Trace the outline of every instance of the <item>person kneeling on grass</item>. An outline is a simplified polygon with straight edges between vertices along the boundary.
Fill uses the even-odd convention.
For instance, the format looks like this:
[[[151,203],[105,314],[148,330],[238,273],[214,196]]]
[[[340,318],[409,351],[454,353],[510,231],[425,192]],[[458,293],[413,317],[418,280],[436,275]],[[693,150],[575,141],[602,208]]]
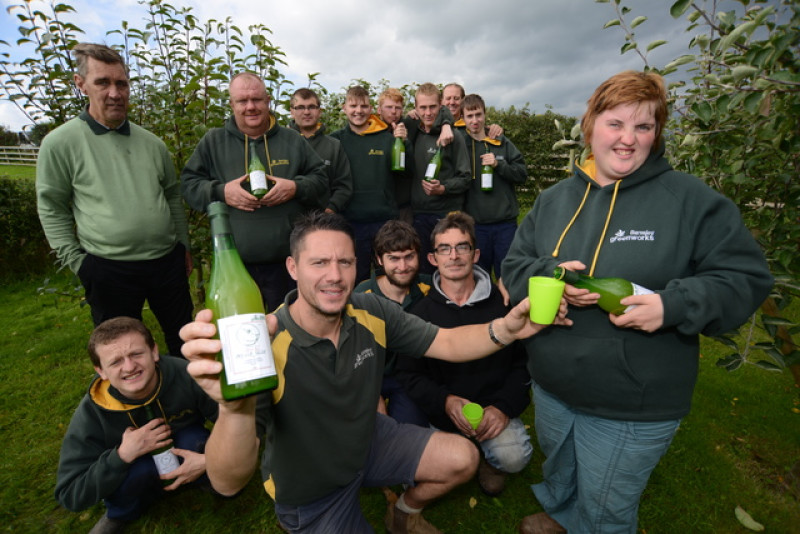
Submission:
[[[55,492],[57,501],[70,511],[81,511],[104,499],[107,511],[90,532],[94,534],[121,532],[126,523],[139,517],[146,506],[160,495],[162,490],[171,491],[205,477],[205,460],[204,449],[209,433],[203,422],[216,420],[218,407],[186,372],[187,362],[181,358],[160,355],[152,334],[142,322],[128,317],[118,317],[101,323],[92,333],[88,345],[89,356],[97,373],[72,418],[62,445]],[[173,444],[172,453],[182,461],[179,467],[162,475],[158,473],[153,452]]]

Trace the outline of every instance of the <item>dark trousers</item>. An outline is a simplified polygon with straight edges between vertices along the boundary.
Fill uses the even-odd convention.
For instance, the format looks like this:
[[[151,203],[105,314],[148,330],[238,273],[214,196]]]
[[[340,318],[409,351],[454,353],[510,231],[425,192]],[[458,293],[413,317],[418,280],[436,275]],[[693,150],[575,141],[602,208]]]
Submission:
[[[163,483],[159,476],[152,456],[146,454],[136,459],[130,466],[127,476],[119,487],[108,497],[104,500],[109,518],[125,521],[132,521],[138,518],[147,506],[163,495]],[[199,423],[182,429],[172,435],[174,448],[189,450],[202,453],[210,432]],[[194,484],[208,480],[205,474],[193,483]]]
[[[443,217],[437,214],[422,213],[414,215],[413,226],[419,236],[421,244],[420,256],[420,260],[419,264],[421,273],[432,274],[436,270],[431,263],[427,260],[428,254],[433,252],[432,247],[431,234],[436,223]]]
[[[246,268],[260,289],[265,306],[268,313],[275,311],[284,301],[286,294],[296,287],[296,283],[291,277],[286,269],[285,263],[268,263],[263,264],[246,264]]]
[[[373,244],[375,236],[386,221],[363,223],[365,222],[352,222],[351,225],[354,231],[355,237],[356,267],[356,284],[366,279],[370,278],[371,264],[373,257]]]
[[[81,265],[78,275],[84,287],[86,299],[90,307],[95,326],[113,317],[126,316],[142,320],[142,308],[146,300],[164,332],[168,353],[180,357],[182,342],[179,336],[180,328],[192,320],[193,307],[186,272],[184,244],[178,243],[172,251],[163,257],[151,260],[133,261],[112,260],[88,254]]]
[[[409,396],[403,387],[393,375],[384,375],[382,385],[381,394],[383,398],[388,400],[387,413],[391,417],[400,423],[406,423],[424,427],[429,427],[429,421],[427,416]]]
[[[490,274],[494,271],[495,278],[500,279],[502,274],[501,265],[503,260],[507,254],[514,237],[517,227],[516,223],[475,224],[475,229],[477,244],[477,248],[481,250],[478,264]]]

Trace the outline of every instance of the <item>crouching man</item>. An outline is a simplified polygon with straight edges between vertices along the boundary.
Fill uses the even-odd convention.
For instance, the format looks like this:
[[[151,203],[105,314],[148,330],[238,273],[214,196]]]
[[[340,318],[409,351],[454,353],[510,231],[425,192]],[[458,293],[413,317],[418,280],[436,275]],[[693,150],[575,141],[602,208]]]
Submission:
[[[262,469],[265,488],[275,501],[276,515],[286,532],[374,532],[359,509],[359,487],[408,484],[408,488],[389,508],[384,522],[389,533],[439,532],[421,517],[423,507],[473,476],[480,458],[474,445],[464,436],[401,423],[376,412],[388,349],[410,355],[462,361],[480,358],[498,350],[502,344],[533,335],[544,327],[529,322],[527,299],[504,316],[489,322],[450,329],[439,328],[403,311],[397,304],[374,294],[354,294],[356,262],[353,230],[339,214],[312,213],[297,221],[290,237],[290,254],[285,265],[298,287],[285,298],[285,304],[267,318],[280,384],[271,393]],[[259,444],[256,421],[256,398],[223,402],[218,377],[222,365],[212,357],[220,350],[210,312],[205,310],[181,330],[184,354],[190,361],[189,372],[220,405],[220,414],[206,447],[208,474],[214,489],[225,495],[235,494],[245,486],[256,468]],[[572,324],[565,316],[567,304],[563,302],[558,324]]]
[[[209,434],[203,425],[206,420],[216,420],[218,407],[186,372],[187,361],[169,356],[160,357],[151,332],[137,318],[117,317],[101,323],[91,334],[88,345],[89,356],[97,373],[71,420],[62,445],[55,492],[56,500],[69,510],[80,511],[104,500],[107,510],[89,534],[121,532],[127,523],[139,517],[149,503],[162,495],[162,490],[170,491],[195,481],[205,474],[204,446]],[[171,445],[172,453],[181,465],[160,476],[153,453]]]

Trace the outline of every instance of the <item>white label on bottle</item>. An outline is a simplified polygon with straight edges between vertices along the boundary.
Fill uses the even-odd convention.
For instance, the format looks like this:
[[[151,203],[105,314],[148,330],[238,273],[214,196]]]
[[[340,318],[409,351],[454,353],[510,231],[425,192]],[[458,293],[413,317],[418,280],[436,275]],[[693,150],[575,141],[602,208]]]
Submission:
[[[267,189],[267,184],[265,171],[259,170],[254,171],[250,171],[249,175],[251,186],[251,192],[259,189]]]
[[[159,475],[164,475],[169,473],[180,467],[180,464],[177,456],[172,451],[172,447],[170,449],[157,454],[153,454],[152,457],[155,463],[156,468]]]
[[[633,283],[631,283],[632,289],[632,296],[639,295],[653,294],[654,292],[646,288]],[[636,305],[628,305],[622,313],[626,313],[638,306]]]
[[[491,189],[493,186],[493,174],[491,173],[483,173],[481,176],[481,188],[484,189]]]
[[[429,163],[426,169],[425,176],[426,179],[430,180],[434,177],[436,169],[436,164],[434,163]]]
[[[254,313],[248,314],[236,315],[218,319],[217,324],[222,345],[223,363],[228,384],[237,384],[243,382],[262,378],[276,374],[274,361],[264,314]]]
[[[405,168],[405,156],[406,158],[405,152],[401,152],[400,155],[400,168],[401,166],[404,170]]]

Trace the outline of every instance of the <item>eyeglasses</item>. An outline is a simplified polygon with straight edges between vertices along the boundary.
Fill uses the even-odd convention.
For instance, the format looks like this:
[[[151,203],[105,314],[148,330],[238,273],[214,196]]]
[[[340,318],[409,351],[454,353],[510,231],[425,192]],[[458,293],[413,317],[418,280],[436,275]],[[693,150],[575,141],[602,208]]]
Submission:
[[[315,111],[321,107],[318,105],[309,105],[307,106],[303,105],[299,105],[297,106],[293,106],[292,109],[303,112],[307,110],[311,111]]]
[[[454,248],[458,255],[463,255],[467,254],[473,250],[473,246],[471,244],[464,242],[466,243],[460,243],[453,246],[448,244],[444,244],[437,246],[434,250],[437,255],[445,256],[450,255]]]

